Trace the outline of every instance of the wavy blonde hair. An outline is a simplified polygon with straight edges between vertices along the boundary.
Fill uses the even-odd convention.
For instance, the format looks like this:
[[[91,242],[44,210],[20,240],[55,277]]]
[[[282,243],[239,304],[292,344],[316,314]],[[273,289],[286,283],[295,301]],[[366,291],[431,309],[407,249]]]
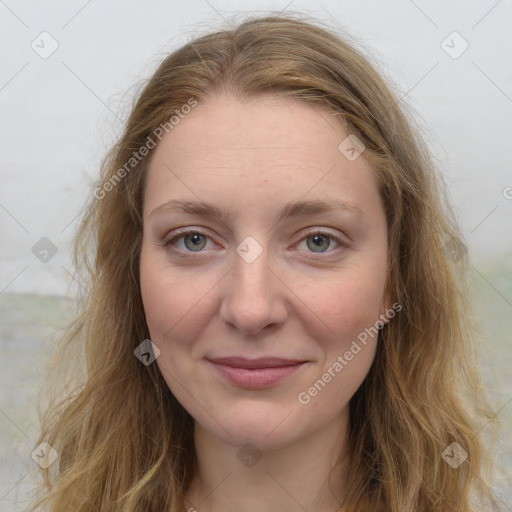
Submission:
[[[149,334],[142,307],[139,278],[144,181],[152,151],[119,180],[119,171],[154,132],[193,97],[199,104],[210,96],[225,90],[243,99],[269,93],[294,98],[326,110],[367,146],[364,153],[377,175],[389,229],[389,269],[387,292],[403,306],[401,312],[381,330],[376,357],[367,377],[350,402],[350,446],[352,466],[343,511],[429,512],[481,510],[486,503],[496,505],[486,482],[489,464],[479,430],[492,416],[482,395],[474,348],[474,329],[465,280],[463,241],[431,157],[405,107],[371,62],[354,45],[318,21],[290,14],[247,18],[237,25],[199,37],[167,56],[144,86],[132,108],[122,136],[105,159],[97,186],[108,193],[94,194],[87,203],[73,246],[74,265],[87,289],[80,294],[78,312],[61,337],[49,374],[59,384],[41,417],[41,433],[36,445],[46,440],[59,454],[58,462],[44,470],[40,493],[31,511],[43,507],[54,512],[100,512],[182,511],[183,495],[196,469],[192,418],[171,393],[156,364],[145,367],[134,355],[134,350]],[[470,455],[457,469],[443,460],[443,451],[455,441]]]

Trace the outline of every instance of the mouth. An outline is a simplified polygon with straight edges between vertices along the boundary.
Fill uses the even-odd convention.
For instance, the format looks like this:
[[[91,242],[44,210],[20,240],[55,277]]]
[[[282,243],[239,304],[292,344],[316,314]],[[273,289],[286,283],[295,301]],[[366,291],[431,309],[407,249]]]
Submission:
[[[277,384],[296,372],[307,363],[307,361],[278,358],[271,358],[249,359],[237,357],[227,357],[207,360],[222,377],[230,383],[239,387],[251,389],[262,389],[270,387]]]

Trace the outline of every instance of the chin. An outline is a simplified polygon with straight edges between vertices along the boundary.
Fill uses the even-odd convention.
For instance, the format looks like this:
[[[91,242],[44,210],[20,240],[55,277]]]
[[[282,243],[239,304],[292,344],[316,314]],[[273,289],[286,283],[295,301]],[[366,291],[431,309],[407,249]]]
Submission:
[[[269,450],[281,448],[306,434],[307,426],[297,421],[299,414],[304,414],[304,408],[285,407],[281,404],[271,404],[267,402],[253,402],[247,401],[248,403],[238,406],[226,407],[222,405],[218,408],[224,411],[223,415],[211,414],[218,421],[212,422],[211,417],[205,418],[200,418],[196,421],[200,423],[202,428],[223,442],[236,447],[242,447],[249,443],[261,450]],[[199,421],[206,418],[206,422]]]

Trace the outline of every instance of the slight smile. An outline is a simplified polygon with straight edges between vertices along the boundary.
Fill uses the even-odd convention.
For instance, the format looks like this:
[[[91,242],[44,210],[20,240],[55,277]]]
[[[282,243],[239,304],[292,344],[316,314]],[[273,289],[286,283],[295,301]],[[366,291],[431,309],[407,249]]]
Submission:
[[[239,357],[224,357],[226,358],[206,359],[220,374],[225,379],[229,382],[239,387],[254,389],[262,389],[270,387],[290,376],[308,362],[306,361],[269,357],[257,359],[250,359]]]

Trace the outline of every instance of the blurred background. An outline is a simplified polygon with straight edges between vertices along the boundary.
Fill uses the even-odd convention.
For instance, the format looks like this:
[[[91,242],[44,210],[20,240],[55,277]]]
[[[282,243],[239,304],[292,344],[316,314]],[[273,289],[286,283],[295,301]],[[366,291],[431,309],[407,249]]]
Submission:
[[[37,435],[37,391],[44,377],[44,353],[49,342],[61,332],[71,317],[78,288],[71,260],[70,249],[82,205],[90,197],[102,158],[121,131],[136,90],[167,54],[199,34],[243,15],[285,11],[306,13],[327,23],[335,30],[352,35],[391,83],[403,103],[413,109],[422,133],[435,156],[464,233],[470,261],[468,278],[483,340],[478,350],[489,398],[502,424],[496,451],[496,462],[512,472],[512,246],[512,0],[491,0],[456,2],[398,0],[322,1],[255,1],[249,6],[240,0],[156,1],[152,2],[75,0],[65,2],[0,0],[0,139],[0,407],[0,509],[5,512],[24,511],[28,502],[33,443]],[[498,493],[506,510],[512,510],[512,479],[500,479]]]

